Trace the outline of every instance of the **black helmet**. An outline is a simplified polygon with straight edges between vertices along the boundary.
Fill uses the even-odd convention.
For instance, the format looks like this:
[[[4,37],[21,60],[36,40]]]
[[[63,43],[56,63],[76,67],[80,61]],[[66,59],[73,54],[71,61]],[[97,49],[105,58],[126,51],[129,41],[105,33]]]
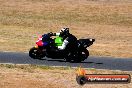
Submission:
[[[60,31],[60,35],[63,36],[67,36],[69,33],[69,28],[62,28]]]

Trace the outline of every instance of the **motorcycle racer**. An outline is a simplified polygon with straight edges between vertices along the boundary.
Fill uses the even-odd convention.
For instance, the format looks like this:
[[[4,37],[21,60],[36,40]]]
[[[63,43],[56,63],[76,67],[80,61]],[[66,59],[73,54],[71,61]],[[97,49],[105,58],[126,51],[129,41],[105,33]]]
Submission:
[[[60,35],[63,39],[64,40],[62,44],[62,46],[58,46],[59,51],[60,50],[64,50],[67,46],[67,48],[72,48],[70,47],[75,48],[76,48],[77,44],[77,38],[73,35],[69,33],[69,28],[63,28],[60,33]]]
[[[69,28],[63,28],[60,30],[60,33],[53,33],[52,32],[42,35],[42,41],[43,41],[43,43],[45,46],[48,45],[51,42],[51,38],[50,37],[52,37],[52,36],[58,36],[63,38],[63,42],[61,46],[57,46],[59,50],[64,50],[68,44],[70,45],[73,45],[74,44],[74,47],[75,47],[75,44],[77,44],[77,38],[75,36],[69,33]],[[69,43],[70,43],[70,44]]]

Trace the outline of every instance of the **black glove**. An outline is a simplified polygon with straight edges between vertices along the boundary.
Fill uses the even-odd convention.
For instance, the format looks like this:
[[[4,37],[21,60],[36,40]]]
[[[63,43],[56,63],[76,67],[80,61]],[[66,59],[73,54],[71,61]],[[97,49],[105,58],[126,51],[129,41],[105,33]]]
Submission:
[[[56,36],[56,33],[53,33],[53,36]]]
[[[53,33],[51,32],[47,34],[50,36],[53,36]]]

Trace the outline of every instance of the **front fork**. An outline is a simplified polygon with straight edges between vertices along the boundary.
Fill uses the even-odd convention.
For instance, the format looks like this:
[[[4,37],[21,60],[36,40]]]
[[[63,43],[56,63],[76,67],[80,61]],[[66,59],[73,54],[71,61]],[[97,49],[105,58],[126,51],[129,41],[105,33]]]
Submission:
[[[41,53],[45,53],[46,51],[46,49],[42,47],[40,47],[37,45],[33,46],[37,49],[38,49],[38,52]]]

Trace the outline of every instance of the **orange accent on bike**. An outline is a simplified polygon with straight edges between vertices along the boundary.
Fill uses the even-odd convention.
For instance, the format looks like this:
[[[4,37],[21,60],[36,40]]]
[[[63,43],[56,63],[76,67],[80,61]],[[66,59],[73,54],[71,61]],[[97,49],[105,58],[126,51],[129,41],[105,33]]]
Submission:
[[[38,48],[38,45],[36,45],[35,48]]]

